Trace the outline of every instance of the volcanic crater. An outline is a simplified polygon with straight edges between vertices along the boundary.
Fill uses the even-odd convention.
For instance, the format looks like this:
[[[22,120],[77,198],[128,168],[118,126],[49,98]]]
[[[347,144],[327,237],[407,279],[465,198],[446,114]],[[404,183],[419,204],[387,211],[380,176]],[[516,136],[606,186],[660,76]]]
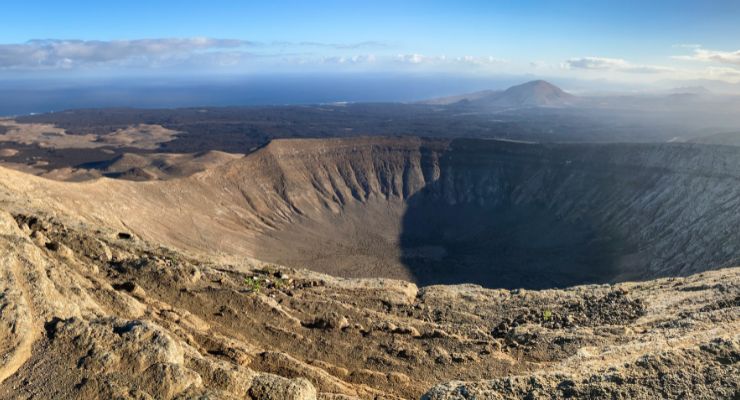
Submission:
[[[409,279],[420,284],[476,283],[487,287],[544,288],[683,275],[704,270],[707,265],[720,266],[732,265],[740,252],[732,227],[738,205],[737,178],[740,174],[737,151],[733,148],[709,148],[686,145],[549,145],[478,140],[430,141],[399,141],[380,144],[359,140],[317,143],[320,155],[311,155],[311,151],[291,153],[291,142],[270,144],[258,157],[270,157],[281,172],[278,186],[284,206],[283,220],[259,238],[259,257],[290,265],[301,265],[342,276],[383,276]],[[298,168],[300,177],[283,172]],[[290,168],[278,167],[289,162]]]
[[[547,288],[684,275],[735,264],[740,253],[738,225],[740,148],[684,144],[539,144],[496,140],[393,138],[352,138],[348,139],[279,139],[252,153],[187,177],[157,182],[134,182],[106,179],[91,182],[36,185],[28,196],[49,196],[96,220],[118,221],[122,229],[154,241],[173,244],[181,249],[233,257],[247,257],[299,268],[307,268],[341,277],[381,277],[407,279],[422,285],[472,283],[492,288]],[[79,190],[68,190],[66,185],[78,185]]]

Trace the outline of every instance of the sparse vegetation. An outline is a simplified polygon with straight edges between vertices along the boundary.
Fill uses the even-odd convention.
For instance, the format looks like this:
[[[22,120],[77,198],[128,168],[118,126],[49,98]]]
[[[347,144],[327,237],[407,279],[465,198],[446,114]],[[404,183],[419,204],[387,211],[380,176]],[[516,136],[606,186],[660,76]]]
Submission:
[[[252,277],[248,277],[244,279],[244,282],[247,287],[251,292],[258,293],[262,290],[262,283],[259,277],[253,276]]]
[[[272,283],[272,285],[275,289],[280,290],[286,287],[287,284],[287,280],[280,278],[275,278],[275,279]]]
[[[264,289],[270,289],[281,290],[287,288],[290,280],[275,276],[277,274],[264,275],[266,276],[256,275],[244,278],[244,283],[249,291],[257,293],[261,292]]]

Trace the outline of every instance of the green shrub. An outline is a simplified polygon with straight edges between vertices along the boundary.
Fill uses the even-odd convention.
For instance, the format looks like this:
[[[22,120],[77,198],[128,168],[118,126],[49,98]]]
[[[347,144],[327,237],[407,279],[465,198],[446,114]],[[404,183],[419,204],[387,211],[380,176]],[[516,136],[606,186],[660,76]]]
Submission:
[[[260,292],[262,288],[262,284],[259,277],[249,277],[245,278],[244,282],[248,289],[253,292],[258,293]]]

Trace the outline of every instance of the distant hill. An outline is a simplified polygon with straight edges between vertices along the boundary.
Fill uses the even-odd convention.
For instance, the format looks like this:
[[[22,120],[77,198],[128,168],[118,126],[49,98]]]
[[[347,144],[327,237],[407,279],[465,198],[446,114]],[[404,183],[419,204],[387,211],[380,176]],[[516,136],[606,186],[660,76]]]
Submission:
[[[679,87],[673,88],[668,91],[669,94],[683,94],[704,95],[712,95],[713,93],[712,91],[702,86],[686,86],[684,87]]]
[[[454,105],[478,108],[507,108],[552,107],[563,107],[575,104],[579,98],[564,91],[558,87],[544,80],[537,80],[508,88],[504,91],[496,91],[490,90],[461,95],[428,100],[423,104],[448,105]]]
[[[670,81],[660,81],[656,82],[657,85],[661,85],[665,87],[672,87],[674,91],[677,90],[684,91],[688,89],[693,93],[700,92],[710,92],[716,95],[740,95],[740,83],[733,83],[721,80],[699,79],[694,80]]]
[[[511,87],[499,95],[491,99],[491,105],[511,107],[555,107],[571,105],[575,102],[576,97],[564,91],[558,87],[550,83],[543,80],[538,80]]]
[[[736,146],[740,146],[740,131],[736,131],[732,132],[726,132],[702,136],[689,141],[695,143],[710,144],[721,145]]]
[[[439,105],[448,105],[458,103],[462,101],[473,101],[478,100],[482,98],[486,98],[497,95],[502,93],[504,91],[488,90],[480,91],[466,94],[451,96],[430,99],[419,102],[420,104]]]

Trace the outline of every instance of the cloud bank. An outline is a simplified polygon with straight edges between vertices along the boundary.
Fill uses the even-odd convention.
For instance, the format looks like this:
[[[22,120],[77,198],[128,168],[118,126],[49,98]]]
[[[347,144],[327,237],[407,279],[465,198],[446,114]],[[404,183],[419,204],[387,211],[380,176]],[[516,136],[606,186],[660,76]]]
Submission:
[[[542,75],[579,77],[585,73],[592,77],[635,82],[650,82],[658,79],[717,79],[734,82],[740,80],[740,51],[720,51],[706,49],[697,44],[675,44],[672,48],[685,49],[686,54],[666,58],[667,65],[656,65],[631,61],[626,59],[594,56],[569,58],[565,60],[509,60],[489,55],[449,55],[397,52],[404,46],[375,41],[363,41],[351,43],[304,41],[300,42],[275,41],[268,42],[200,37],[188,38],[161,38],[130,40],[34,40],[17,44],[0,44],[0,74],[0,78],[32,75],[41,76],[74,75],[68,71],[81,71],[83,76],[100,70],[100,76],[116,76],[120,73],[150,74],[236,74],[269,72],[273,73],[352,72],[431,72],[484,75],[522,73]],[[686,62],[696,62],[696,67],[687,66]]]
[[[18,44],[0,44],[0,70],[34,71],[39,70],[67,70],[87,68],[151,68],[179,66],[201,67],[206,66],[236,67],[240,66],[271,65],[276,67],[333,65],[352,66],[396,67],[417,68],[464,68],[493,66],[507,62],[492,56],[457,56],[410,54],[374,54],[370,53],[352,54],[356,50],[374,48],[382,50],[389,47],[383,42],[368,41],[353,43],[291,42],[278,42],[264,43],[233,39],[195,38],[171,38],[103,41],[93,40],[33,40]]]
[[[710,62],[723,64],[740,65],[740,50],[734,51],[719,51],[700,48],[695,48],[693,54],[681,56],[674,56],[675,59],[691,61]]]
[[[416,65],[420,65],[473,66],[488,66],[506,64],[506,60],[501,59],[491,56],[457,56],[453,57],[444,55],[438,56],[430,56],[414,53],[410,54],[397,54],[394,60],[398,63]]]
[[[599,57],[583,57],[581,58],[574,58],[567,60],[563,63],[563,67],[567,69],[576,69],[612,71],[630,73],[642,73],[651,74],[669,72],[675,71],[670,67],[651,65],[634,64],[623,59]]]
[[[248,41],[229,39],[197,38],[169,38],[161,39],[124,40],[108,41],[62,40],[33,40],[20,44],[0,44],[0,68],[7,69],[65,69],[83,66],[147,64],[155,64],[163,60],[175,58],[185,58],[217,50],[237,49],[250,45]]]

